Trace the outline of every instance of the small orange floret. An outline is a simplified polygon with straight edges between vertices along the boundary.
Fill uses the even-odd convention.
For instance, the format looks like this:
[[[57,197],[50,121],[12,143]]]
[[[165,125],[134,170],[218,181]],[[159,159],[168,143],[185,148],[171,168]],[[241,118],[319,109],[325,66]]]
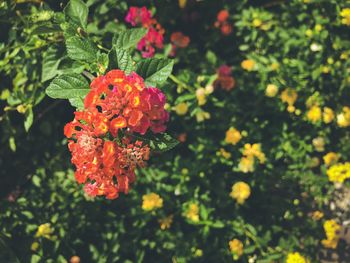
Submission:
[[[125,73],[123,71],[119,70],[110,70],[106,75],[107,80],[110,84],[115,85],[119,84],[123,82],[125,78]]]
[[[118,116],[118,117],[112,120],[110,124],[110,131],[114,137],[115,136],[116,136],[119,129],[124,128],[127,126],[127,123],[125,118],[121,116]]]
[[[219,22],[223,22],[227,20],[229,17],[229,12],[225,9],[223,10],[222,10],[218,13],[217,18],[217,19]]]

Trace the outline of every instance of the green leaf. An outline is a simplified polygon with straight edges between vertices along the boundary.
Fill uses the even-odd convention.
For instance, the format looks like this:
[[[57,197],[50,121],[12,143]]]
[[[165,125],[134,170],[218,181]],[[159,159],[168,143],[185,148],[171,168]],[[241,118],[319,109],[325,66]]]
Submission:
[[[68,75],[62,75],[55,78],[50,84],[46,90],[46,94],[50,97],[56,99],[58,98],[61,99],[84,98],[90,90],[89,85],[86,79],[80,75],[76,74],[72,74]]]
[[[46,55],[43,57],[42,68],[41,81],[44,82],[53,78],[58,74],[58,70],[57,70],[62,59],[62,55],[56,47],[50,47],[47,51]]]
[[[92,62],[96,62],[97,58],[98,49],[94,43],[90,40],[85,38],[81,38],[76,36],[73,36],[66,39],[66,44],[68,55],[71,59],[75,60],[84,61],[91,63]]]
[[[147,28],[133,28],[135,29],[130,29],[126,30],[114,35],[112,42],[113,45],[120,49],[127,49],[136,46],[138,42],[142,39],[147,32]]]
[[[72,106],[77,108],[78,110],[82,110],[84,107],[84,101],[82,97],[79,97],[75,98],[70,98],[69,101]]]
[[[84,2],[80,0],[71,0],[67,5],[64,10],[64,14],[68,17],[75,23],[85,29],[86,29],[87,24],[88,12],[88,8]]]
[[[161,133],[163,134],[159,134],[152,136],[149,140],[149,144],[151,149],[157,152],[164,152],[170,150],[176,146],[179,142],[167,133]]]
[[[33,112],[33,111],[31,107],[30,107],[26,110],[25,115],[24,126],[26,131],[28,132],[33,123],[33,117],[34,119]]]
[[[165,82],[168,77],[171,73],[173,68],[174,61],[170,59],[146,59],[148,60],[143,60],[138,63],[137,66],[137,70],[136,68],[137,73],[143,77],[147,86],[156,86],[157,84],[161,84]]]
[[[126,72],[126,74],[127,74],[131,73],[134,69],[134,63],[128,51],[124,49],[121,49],[113,48],[109,54],[109,68],[112,69],[120,69]]]
[[[45,23],[47,24],[44,24],[37,26],[32,30],[31,34],[34,35],[46,34],[51,33],[55,33],[61,31],[61,27],[55,24],[49,23]]]
[[[13,252],[7,244],[6,240],[7,238],[0,233],[0,262],[17,263],[19,263],[20,262]]]

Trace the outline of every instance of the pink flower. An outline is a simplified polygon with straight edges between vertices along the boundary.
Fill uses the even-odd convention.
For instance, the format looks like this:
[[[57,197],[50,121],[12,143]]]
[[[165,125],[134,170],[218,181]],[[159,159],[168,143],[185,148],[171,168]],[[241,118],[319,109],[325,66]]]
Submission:
[[[125,21],[129,23],[133,26],[140,25],[144,25],[142,26],[148,25],[151,21],[152,16],[150,11],[145,7],[140,7],[142,8],[136,7],[130,7],[129,11],[125,18]]]

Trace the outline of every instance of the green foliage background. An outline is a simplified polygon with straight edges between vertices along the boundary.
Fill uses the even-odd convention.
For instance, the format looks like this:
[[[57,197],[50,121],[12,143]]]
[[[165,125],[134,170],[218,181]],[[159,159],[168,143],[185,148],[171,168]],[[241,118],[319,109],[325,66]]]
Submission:
[[[321,221],[314,221],[308,214],[317,210],[324,212],[326,219],[340,217],[329,209],[336,190],[327,177],[325,164],[313,166],[311,161],[331,151],[340,153],[343,162],[350,159],[349,128],[339,128],[336,124],[310,123],[305,117],[307,99],[316,93],[322,104],[340,112],[343,106],[349,106],[349,59],[341,59],[342,54],[350,55],[349,28],[341,23],[340,10],[350,5],[348,1],[327,0],[255,1],[188,1],[184,9],[180,8],[177,1],[136,1],[88,0],[89,13],[83,13],[60,28],[65,21],[62,11],[67,2],[49,1],[6,1],[0,2],[1,29],[0,53],[1,97],[0,131],[1,135],[0,164],[1,191],[0,216],[1,235],[0,251],[14,251],[5,256],[25,262],[67,262],[71,256],[78,255],[82,262],[232,262],[232,257],[227,244],[232,238],[239,238],[244,244],[244,254],[238,261],[247,262],[252,256],[259,262],[283,262],[289,252],[298,251],[314,262],[320,262],[321,239],[325,238]],[[151,7],[157,19],[165,29],[165,43],[169,43],[171,32],[181,31],[192,39],[188,48],[178,50],[172,76],[159,86],[166,94],[170,108],[183,101],[189,104],[189,112],[184,116],[178,116],[173,110],[168,130],[171,135],[187,134],[187,140],[169,152],[152,155],[149,167],[138,172],[138,178],[130,193],[113,201],[87,198],[74,179],[70,157],[63,134],[63,125],[72,119],[74,108],[66,100],[54,100],[46,96],[45,90],[56,75],[88,71],[95,74],[100,70],[99,65],[108,66],[108,56],[102,51],[113,48],[113,35],[127,28],[124,18],[130,5]],[[207,97],[207,104],[198,106],[195,91],[212,80],[217,68],[223,64],[232,65],[236,86],[232,91],[216,90]],[[240,150],[245,143],[260,143],[267,158],[266,164],[256,166],[255,172],[244,174],[237,169],[241,154]],[[276,84],[282,90],[290,86],[298,92],[298,98],[295,105],[301,112],[300,116],[288,112],[279,98],[265,97],[265,87],[271,83]],[[244,205],[238,205],[229,195],[232,184],[242,180],[250,185],[252,193]],[[230,20],[234,25],[232,34],[224,37],[214,25],[217,13],[225,8],[231,13]],[[142,210],[142,196],[151,192],[159,194],[164,200],[163,208],[150,213]],[[224,144],[225,134],[230,126],[246,132],[246,136],[235,146]],[[34,238],[38,225],[51,222],[55,236],[53,240]],[[190,222],[184,215],[189,203],[197,203],[200,208],[198,223]],[[319,135],[326,140],[325,153],[316,152],[311,141]],[[175,215],[170,229],[161,231],[158,220],[169,215]],[[80,51],[75,49],[80,39],[74,30],[78,27],[82,30],[81,37],[87,35],[89,40]],[[250,72],[241,68],[241,61],[252,58],[257,66]],[[130,59],[141,61],[140,53],[134,49],[123,65],[130,70]],[[200,110],[210,113],[210,119],[198,123],[195,116]],[[270,27],[267,31],[255,26],[251,22],[257,18]],[[233,155],[228,161],[217,155],[221,147]],[[169,50],[169,44],[155,56],[163,60]],[[39,242],[39,249],[34,252],[30,247],[35,240]],[[270,70],[271,63],[279,63],[278,70]],[[126,50],[135,45],[119,42]],[[346,243],[340,243],[338,250],[346,250]],[[317,52],[311,48],[313,43],[320,47]],[[15,202],[7,197],[19,194]],[[312,30],[312,35],[304,34],[308,29]],[[316,30],[315,25],[320,25],[322,30]],[[80,106],[76,100],[73,105]]]

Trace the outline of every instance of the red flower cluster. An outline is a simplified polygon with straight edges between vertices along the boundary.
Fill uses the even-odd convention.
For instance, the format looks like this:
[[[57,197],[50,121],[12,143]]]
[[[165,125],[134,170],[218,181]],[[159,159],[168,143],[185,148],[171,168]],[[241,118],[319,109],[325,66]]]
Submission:
[[[217,16],[217,20],[214,25],[215,27],[220,28],[221,31],[223,35],[229,35],[232,31],[233,30],[232,26],[228,20],[229,18],[229,13],[228,11],[224,9],[219,12]]]
[[[104,76],[97,77],[91,84],[91,89],[84,101],[84,110],[75,112],[75,119],[64,126],[64,134],[69,140],[68,147],[72,154],[72,162],[76,167],[75,177],[79,184],[85,183],[84,190],[90,196],[104,195],[109,199],[117,198],[120,192],[128,193],[129,184],[135,180],[135,168],[144,166],[149,158],[150,148],[142,142],[134,139],[133,133],[145,134],[149,130],[155,133],[165,132],[169,114],[164,110],[165,96],[159,89],[151,87],[146,88],[143,79],[134,72],[129,75],[120,70],[111,70]]]
[[[234,88],[235,84],[235,80],[232,76],[232,72],[231,67],[230,67],[226,65],[222,65],[217,69],[218,78],[215,80],[214,85],[216,88],[220,87],[225,90],[228,91],[229,91]]]
[[[185,48],[189,45],[190,41],[190,38],[182,33],[183,32],[176,32],[172,33],[170,38],[172,47],[172,49],[170,53],[171,56],[175,56],[177,47],[178,48]]]
[[[155,49],[156,48],[160,49],[163,48],[163,40],[164,30],[160,24],[158,23],[156,19],[152,18],[151,12],[145,7],[130,7],[129,11],[124,20],[129,23],[133,26],[142,26],[148,29],[147,34],[138,42],[137,49],[141,51],[144,58],[154,57]]]

